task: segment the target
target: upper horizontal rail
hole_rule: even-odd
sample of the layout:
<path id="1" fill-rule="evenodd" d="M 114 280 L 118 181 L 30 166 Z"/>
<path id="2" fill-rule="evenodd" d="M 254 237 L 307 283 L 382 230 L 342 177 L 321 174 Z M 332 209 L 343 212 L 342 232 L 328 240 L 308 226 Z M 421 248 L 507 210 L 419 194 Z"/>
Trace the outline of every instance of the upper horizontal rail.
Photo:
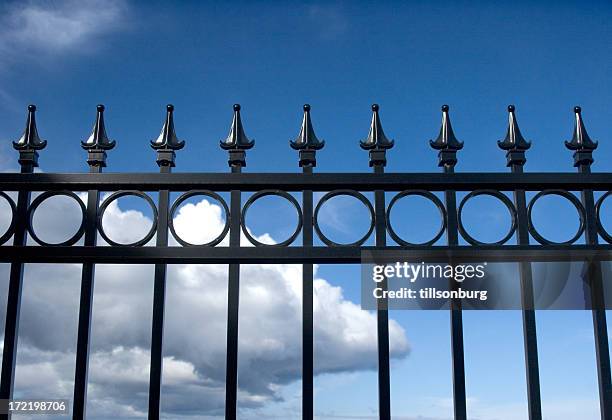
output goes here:
<path id="1" fill-rule="evenodd" d="M 94 189 L 104 191 L 131 190 L 154 191 L 165 189 L 176 191 L 185 191 L 197 189 L 205 189 L 219 191 L 239 190 L 244 191 L 257 191 L 263 189 L 278 189 L 288 191 L 300 191 L 306 189 L 316 191 L 328 191 L 338 189 L 399 191 L 413 189 L 436 191 L 450 190 L 469 191 L 480 189 L 541 191 L 548 189 L 562 189 L 570 191 L 578 191 L 588 189 L 603 191 L 612 190 L 612 173 L 430 173 L 317 173 L 313 174 L 293 173 L 98 173 L 35 173 L 31 174 L 11 173 L 0 173 L 0 191 L 55 191 L 60 190 L 83 191 Z"/>

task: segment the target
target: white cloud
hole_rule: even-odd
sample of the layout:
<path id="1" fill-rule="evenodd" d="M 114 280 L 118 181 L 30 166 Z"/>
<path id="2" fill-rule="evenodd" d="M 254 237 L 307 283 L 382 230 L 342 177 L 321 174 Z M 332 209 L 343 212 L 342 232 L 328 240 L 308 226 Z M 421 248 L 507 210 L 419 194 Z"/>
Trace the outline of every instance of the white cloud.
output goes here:
<path id="1" fill-rule="evenodd" d="M 3 16 L 0 20 L 0 50 L 6 58 L 18 59 L 24 54 L 54 54 L 78 49 L 84 51 L 95 49 L 95 45 L 90 42 L 100 36 L 118 29 L 124 26 L 126 18 L 127 5 L 124 0 L 67 0 L 50 2 L 16 2 L 5 5 L 3 11 Z"/>
<path id="2" fill-rule="evenodd" d="M 170 265 L 168 275 L 164 354 L 164 380 L 162 408 L 174 417 L 222 414 L 224 404 L 227 298 L 227 265 Z M 96 270 L 89 398 L 89 417 L 140 417 L 146 413 L 148 384 L 153 266 L 97 265 Z M 246 411 L 283 399 L 282 389 L 301 378 L 301 265 L 241 265 L 239 345 L 239 406 Z M 71 398 L 80 280 L 80 264 L 55 265 L 28 264 L 25 273 L 16 390 L 26 395 L 43 394 L 47 396 Z M 315 374 L 376 369 L 376 316 L 344 298 L 342 289 L 317 276 L 315 280 Z M 183 207 L 174 221 L 180 233 L 187 227 L 190 241 L 204 242 L 221 229 L 223 218 L 220 208 L 205 201 Z M 110 237 L 133 241 L 135 232 L 151 222 L 139 212 L 112 205 L 105 219 Z M 68 201 L 59 201 L 41 210 L 37 227 L 51 238 L 65 228 Z M 392 358 L 407 357 L 409 346 L 404 329 L 396 321 L 390 320 L 390 343 Z M 8 276 L 8 265 L 0 265 L 0 278 Z M 0 296 L 5 296 L 7 282 L 0 282 Z"/>

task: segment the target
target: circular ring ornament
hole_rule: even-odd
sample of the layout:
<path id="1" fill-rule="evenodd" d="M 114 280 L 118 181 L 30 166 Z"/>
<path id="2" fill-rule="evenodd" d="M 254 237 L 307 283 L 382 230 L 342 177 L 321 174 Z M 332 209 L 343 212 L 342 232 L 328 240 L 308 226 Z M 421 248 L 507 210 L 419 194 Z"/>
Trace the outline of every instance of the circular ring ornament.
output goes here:
<path id="1" fill-rule="evenodd" d="M 103 202 L 99 209 L 98 222 L 98 230 L 102 238 L 112 246 L 129 247 L 138 247 L 144 245 L 150 241 L 156 233 L 158 213 L 154 202 L 148 195 L 140 191 L 134 190 L 125 190 L 123 191 L 119 191 L 112 194 Z M 106 234 L 103 228 L 102 222 L 104 214 L 108 206 L 114 201 L 125 196 L 135 196 L 144 199 L 149 205 L 153 214 L 152 225 L 146 236 L 139 240 L 134 242 L 125 244 L 116 242 L 110 239 Z"/>
<path id="2" fill-rule="evenodd" d="M 517 222 L 517 213 L 513 203 L 507 196 L 496 190 L 477 190 L 471 192 L 463 198 L 458 209 L 458 229 L 464 239 L 472 245 L 503 245 L 510 239 L 516 230 Z M 501 240 L 493 242 L 483 242 L 476 239 L 467 233 L 462 221 L 462 214 L 463 208 L 469 199 L 482 195 L 493 196 L 502 202 L 509 212 L 511 217 L 511 226 L 508 232 Z"/>
<path id="3" fill-rule="evenodd" d="M 327 193 L 318 202 L 314 212 L 313 223 L 314 228 L 318 236 L 327 246 L 334 247 L 341 247 L 360 246 L 367 240 L 374 230 L 375 224 L 375 213 L 371 203 L 364 195 L 359 192 L 352 190 L 346 190 L 342 189 L 340 190 L 335 190 Z M 332 198 L 341 195 L 351 196 L 363 203 L 370 213 L 370 226 L 367 232 L 363 237 L 352 243 L 338 243 L 331 240 L 324 235 L 319 227 L 318 216 L 319 211 L 323 204 Z"/>
<path id="4" fill-rule="evenodd" d="M 5 193 L 0 191 L 0 197 L 4 198 L 10 206 L 11 210 L 11 221 L 6 231 L 0 237 L 0 245 L 4 244 L 13 235 L 16 221 L 16 213 L 17 211 L 16 206 L 12 199 Z"/>
<path id="5" fill-rule="evenodd" d="M 293 196 L 286 192 L 281 190 L 263 190 L 254 194 L 248 199 L 243 208 L 240 222 L 242 230 L 246 237 L 253 245 L 257 246 L 278 247 L 282 247 L 290 245 L 297 237 L 302 229 L 303 223 L 302 211 L 298 202 Z M 279 196 L 284 198 L 292 204 L 296 210 L 298 217 L 298 223 L 294 232 L 289 238 L 282 242 L 275 244 L 267 244 L 257 241 L 248 231 L 245 223 L 248 210 L 255 201 L 266 196 Z"/>
<path id="6" fill-rule="evenodd" d="M 606 231 L 601 220 L 601 208 L 605 199 L 610 196 L 612 196 L 612 191 L 608 191 L 597 201 L 596 208 L 596 216 L 597 226 L 600 234 L 604 240 L 611 244 L 612 244 L 612 235 Z"/>
<path id="7" fill-rule="evenodd" d="M 85 230 L 86 208 L 82 200 L 78 196 L 78 195 L 71 191 L 48 191 L 40 194 L 33 200 L 27 212 L 27 218 L 28 224 L 27 228 L 30 235 L 34 241 L 43 246 L 70 246 L 75 244 L 83 235 Z M 65 196 L 74 199 L 78 204 L 80 208 L 82 216 L 82 221 L 76 233 L 65 241 L 57 243 L 49 243 L 39 238 L 34 231 L 33 226 L 33 220 L 34 214 L 38 207 L 47 199 L 54 196 Z"/>
<path id="8" fill-rule="evenodd" d="M 580 200 L 566 190 L 544 190 L 535 195 L 528 205 L 528 226 L 529 232 L 540 244 L 547 245 L 568 245 L 572 244 L 577 240 L 578 240 L 583 233 L 585 228 L 585 211 Z M 566 198 L 576 209 L 579 215 L 580 225 L 575 235 L 567 241 L 561 242 L 556 242 L 548 240 L 538 233 L 534 226 L 532 218 L 532 210 L 534 205 L 539 198 L 549 195 L 557 195 Z"/>
<path id="9" fill-rule="evenodd" d="M 182 246 L 189 247 L 210 247 L 218 245 L 224 238 L 228 232 L 230 227 L 229 221 L 230 217 L 229 213 L 229 209 L 223 198 L 215 192 L 207 190 L 193 190 L 183 194 L 175 201 L 170 210 L 168 223 L 170 232 L 173 236 Z M 184 201 L 195 196 L 206 196 L 218 201 L 221 205 L 225 213 L 226 219 L 222 232 L 215 239 L 203 244 L 193 244 L 181 238 L 175 230 L 174 223 L 173 221 L 175 213 Z"/>
<path id="10" fill-rule="evenodd" d="M 386 220 L 388 232 L 394 241 L 403 246 L 428 246 L 434 244 L 443 234 L 446 229 L 446 210 L 443 204 L 437 196 L 430 192 L 425 190 L 405 190 L 393 197 L 387 208 L 387 216 Z M 407 196 L 418 196 L 426 198 L 434 204 L 440 212 L 441 220 L 440 228 L 434 237 L 428 241 L 418 243 L 414 243 L 403 240 L 394 230 L 391 223 L 391 211 L 396 202 Z"/>

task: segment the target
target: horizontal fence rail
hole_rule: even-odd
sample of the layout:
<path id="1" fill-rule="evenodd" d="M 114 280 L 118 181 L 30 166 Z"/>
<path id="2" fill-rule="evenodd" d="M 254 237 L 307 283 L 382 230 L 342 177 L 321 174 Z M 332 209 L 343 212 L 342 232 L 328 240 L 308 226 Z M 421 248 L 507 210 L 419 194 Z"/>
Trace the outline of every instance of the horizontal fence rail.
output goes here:
<path id="1" fill-rule="evenodd" d="M 73 406 L 73 419 L 86 418 L 87 380 L 95 268 L 100 263 L 155 264 L 149 402 L 149 419 L 160 418 L 164 315 L 167 264 L 228 264 L 227 368 L 225 418 L 237 418 L 238 372 L 238 339 L 240 264 L 303 264 L 303 350 L 302 418 L 314 418 L 313 285 L 313 264 L 361 264 L 364 252 L 384 252 L 388 257 L 417 262 L 519 262 L 529 420 L 542 420 L 535 312 L 533 306 L 531 261 L 593 261 L 592 301 L 603 299 L 601 261 L 612 261 L 612 232 L 607 231 L 602 221 L 603 204 L 612 194 L 612 173 L 591 173 L 592 153 L 598 145 L 586 133 L 579 106 L 574 109 L 576 121 L 573 138 L 565 144 L 574 154 L 575 173 L 524 173 L 525 153 L 530 146 L 518 129 L 513 106 L 509 106 L 509 127 L 505 138 L 497 143 L 506 153 L 508 173 L 458 173 L 453 170 L 463 144 L 454 135 L 446 106 L 442 106 L 442 125 L 439 136 L 429 144 L 438 151 L 440 173 L 385 173 L 386 151 L 394 145 L 381 128 L 378 106 L 374 104 L 369 136 L 359 144 L 368 152 L 372 173 L 315 173 L 316 153 L 325 145 L 313 132 L 309 105 L 305 105 L 300 135 L 289 145 L 298 151 L 302 173 L 242 173 L 248 151 L 255 143 L 244 134 L 239 105 L 235 105 L 230 133 L 219 145 L 229 153 L 230 173 L 170 173 L 175 164 L 175 153 L 185 145 L 174 133 L 173 107 L 169 104 L 161 135 L 150 143 L 156 152 L 160 173 L 102 173 L 108 153 L 116 145 L 106 134 L 103 105 L 99 105 L 92 134 L 81 145 L 88 153 L 89 173 L 32 173 L 47 142 L 39 138 L 34 117 L 35 107 L 30 105 L 25 133 L 14 145 L 20 154 L 21 173 L 0 173 L 0 199 L 9 203 L 12 220 L 7 232 L 0 232 L 0 261 L 11 264 L 0 390 L 0 399 L 11 398 L 13 390 L 24 263 L 83 263 Z M 277 196 L 289 201 L 299 215 L 296 229 L 288 239 L 278 244 L 263 244 L 249 233 L 244 217 L 252 204 L 265 196 Z M 335 243 L 319 227 L 319 208 L 335 196 L 350 196 L 361 202 L 369 212 L 370 228 L 363 237 L 350 244 Z M 217 201 L 225 215 L 226 224 L 220 235 L 207 243 L 194 245 L 179 236 L 174 228 L 173 217 L 182 203 L 196 195 Z M 127 196 L 141 197 L 151 209 L 153 226 L 142 239 L 126 245 L 109 239 L 102 226 L 102 217 L 112 201 Z M 391 210 L 398 199 L 418 195 L 434 204 L 441 215 L 441 228 L 431 240 L 413 244 L 394 231 Z M 38 237 L 32 225 L 33 214 L 46 199 L 59 195 L 75 199 L 82 213 L 82 224 L 72 237 L 60 243 L 47 243 Z M 482 194 L 498 199 L 510 213 L 511 226 L 504 238 L 488 244 L 471 236 L 461 220 L 465 203 Z M 566 198 L 576 210 L 581 223 L 574 237 L 564 242 L 551 242 L 534 227 L 531 214 L 534 204 L 547 194 Z M 459 301 L 452 301 L 450 317 L 454 419 L 467 419 L 463 337 L 462 308 Z M 605 305 L 592 309 L 602 419 L 612 419 L 612 394 Z M 379 418 L 391 419 L 388 312 L 383 304 L 377 309 L 378 387 Z M 313 191 L 327 193 L 317 200 L 313 196 Z M 75 192 L 87 192 L 87 198 L 83 200 Z M 244 201 L 242 193 L 255 193 Z M 97 245 L 98 235 L 107 245 Z M 26 246 L 28 238 L 37 244 Z M 157 194 L 156 202 L 148 193 Z M 172 237 L 179 245 L 169 244 Z M 111 194 L 101 200 L 101 193 Z M 457 192 L 469 193 L 462 198 Z"/>

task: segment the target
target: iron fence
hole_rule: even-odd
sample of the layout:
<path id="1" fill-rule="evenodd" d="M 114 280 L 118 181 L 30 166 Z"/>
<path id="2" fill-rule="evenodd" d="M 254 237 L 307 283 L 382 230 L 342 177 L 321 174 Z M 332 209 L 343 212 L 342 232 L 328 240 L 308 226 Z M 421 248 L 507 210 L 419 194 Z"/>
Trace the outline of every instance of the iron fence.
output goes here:
<path id="1" fill-rule="evenodd" d="M 505 152 L 510 173 L 454 173 L 458 151 L 464 146 L 455 136 L 450 122 L 448 105 L 442 106 L 442 125 L 438 137 L 429 143 L 438 151 L 440 173 L 384 173 L 387 152 L 393 145 L 382 129 L 378 106 L 374 104 L 370 132 L 359 145 L 368 152 L 372 173 L 314 173 L 317 151 L 325 146 L 313 130 L 309 105 L 305 105 L 300 134 L 290 145 L 299 152 L 300 174 L 243 173 L 247 151 L 255 144 L 244 134 L 239 105 L 235 105 L 230 134 L 220 145 L 229 152 L 230 173 L 171 173 L 177 151 L 183 147 L 174 130 L 173 107 L 169 104 L 161 135 L 150 144 L 156 151 L 160 173 L 102 173 L 109 150 L 116 144 L 106 136 L 103 105 L 99 105 L 93 131 L 82 147 L 88 151 L 89 174 L 34 173 L 40 151 L 47 143 L 38 136 L 34 106 L 30 105 L 25 133 L 13 145 L 19 152 L 20 173 L 0 173 L 0 196 L 9 202 L 12 213 L 12 224 L 0 237 L 0 261 L 11 263 L 0 389 L 0 399 L 11 398 L 13 390 L 23 273 L 25 263 L 82 263 L 82 270 L 72 418 L 85 419 L 95 263 L 155 264 L 149 395 L 149 419 L 160 417 L 163 336 L 167 263 L 228 264 L 227 364 L 225 417 L 236 419 L 240 264 L 263 263 L 295 263 L 303 265 L 303 370 L 302 418 L 313 419 L 313 263 L 360 263 L 362 250 L 408 251 L 417 261 L 440 260 L 452 255 L 468 258 L 477 250 L 479 258 L 519 261 L 521 296 L 525 308 L 532 308 L 533 294 L 531 266 L 524 258 L 547 260 L 558 258 L 559 251 L 611 253 L 612 237 L 602 223 L 602 204 L 612 191 L 612 173 L 591 173 L 592 153 L 598 145 L 586 133 L 579 106 L 575 108 L 575 127 L 572 139 L 565 144 L 573 153 L 577 173 L 524 173 L 525 153 L 530 146 L 519 130 L 513 105 L 508 107 L 509 123 L 506 137 L 497 143 Z M 298 225 L 289 239 L 275 245 L 263 244 L 248 233 L 244 215 L 255 201 L 269 194 L 287 199 L 298 212 Z M 177 235 L 172 219 L 180 204 L 196 194 L 217 200 L 225 213 L 226 223 L 220 235 L 206 244 L 194 245 Z M 318 225 L 319 210 L 326 201 L 341 194 L 359 199 L 370 212 L 371 224 L 367 234 L 351 244 L 332 242 Z M 389 215 L 395 200 L 410 195 L 419 195 L 434 202 L 442 214 L 443 226 L 436 237 L 424 243 L 411 243 L 394 231 Z M 153 210 L 153 226 L 143 239 L 127 245 L 113 241 L 104 231 L 101 220 L 111 201 L 130 195 L 143 198 Z M 509 209 L 512 219 L 511 229 L 501 241 L 481 243 L 466 231 L 461 217 L 464 204 L 474 196 L 485 194 L 498 198 Z M 75 235 L 61 243 L 47 243 L 38 237 L 32 226 L 32 216 L 44 199 L 63 194 L 78 201 L 83 220 Z M 577 208 L 581 225 L 571 241 L 556 243 L 547 239 L 535 229 L 530 211 L 539 197 L 552 194 L 565 197 Z M 467 419 L 462 316 L 461 301 L 452 301 L 450 317 L 454 419 Z M 542 419 L 535 311 L 523 308 L 522 313 L 529 419 Z M 612 419 L 612 392 L 605 305 L 592 309 L 602 419 Z M 379 418 L 391 419 L 389 356 L 389 312 L 381 306 L 377 312 L 378 376 Z M 596 265 L 592 278 L 592 300 L 602 299 L 601 265 Z M 312 192 L 326 192 L 315 206 Z M 254 247 L 239 242 L 242 231 Z M 88 192 L 84 204 L 74 192 Z M 457 205 L 457 191 L 469 193 Z M 244 204 L 241 195 L 246 192 L 255 192 Z M 171 234 L 181 246 L 168 246 Z M 98 235 L 111 246 L 97 246 Z M 147 195 L 150 191 L 158 194 L 157 204 Z M 219 193 L 229 191 L 229 205 Z M 230 246 L 216 246 L 228 236 Z M 25 245 L 28 236 L 40 246 Z M 361 192 L 373 192 L 373 203 Z M 171 193 L 183 194 L 171 204 Z M 100 192 L 112 193 L 101 203 Z M 363 245 L 373 234 L 374 246 Z M 528 201 L 526 191 L 539 192 Z M 17 192 L 16 202 L 5 192 Z M 315 233 L 324 245 L 314 245 Z M 445 233 L 446 245 L 436 244 Z M 301 204 L 291 193 L 301 193 Z M 444 192 L 440 201 L 432 192 Z M 32 202 L 30 194 L 42 191 Z M 156 246 L 142 246 L 154 239 Z M 596 201 L 595 190 L 604 192 Z M 512 192 L 512 200 L 501 192 Z M 393 193 L 390 204 L 385 200 Z M 295 244 L 301 233 L 301 244 Z M 580 198 L 571 192 L 580 191 Z"/>

